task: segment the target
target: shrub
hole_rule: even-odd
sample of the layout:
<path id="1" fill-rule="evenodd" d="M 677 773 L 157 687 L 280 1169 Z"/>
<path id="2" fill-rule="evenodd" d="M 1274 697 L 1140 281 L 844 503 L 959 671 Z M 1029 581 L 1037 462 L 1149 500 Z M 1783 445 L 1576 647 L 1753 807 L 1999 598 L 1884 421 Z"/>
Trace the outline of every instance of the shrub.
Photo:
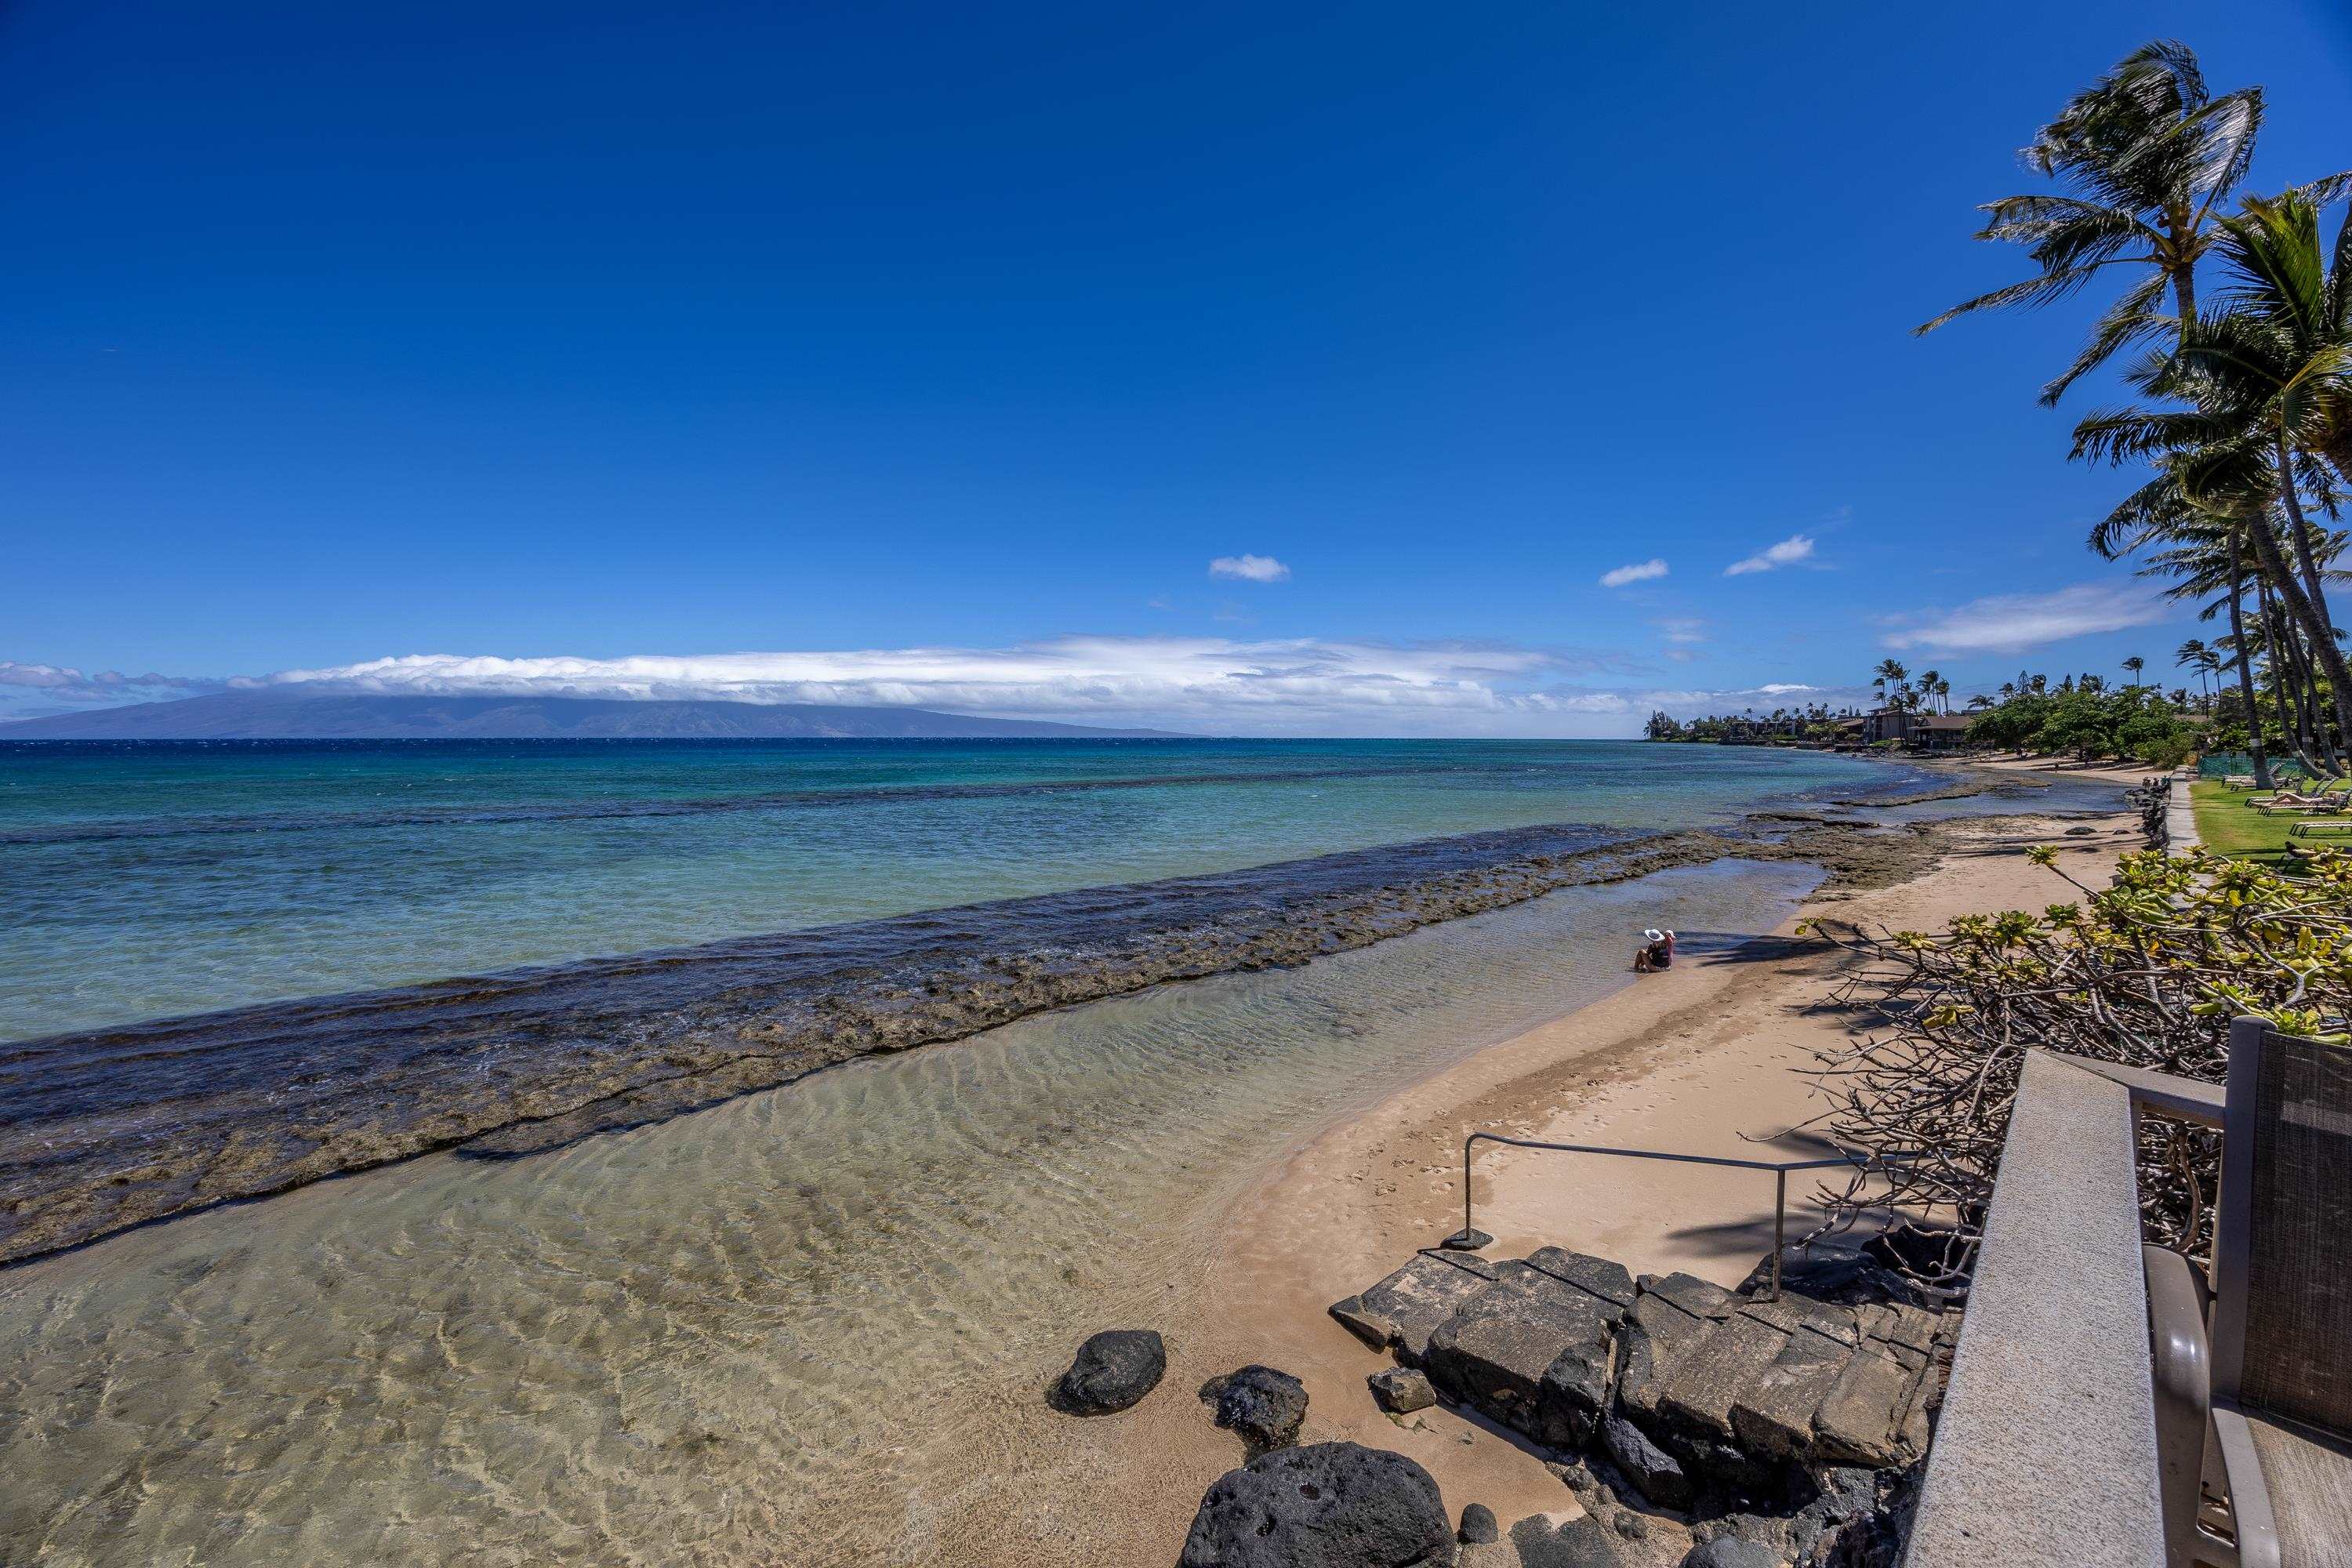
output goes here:
<path id="1" fill-rule="evenodd" d="M 1818 934 L 1868 961 L 1843 986 L 1839 1001 L 1875 1015 L 1880 1026 L 1852 1047 L 1822 1055 L 1816 1070 L 1833 1106 L 1818 1123 L 1843 1148 L 1898 1160 L 1827 1194 L 1834 1229 L 1890 1206 L 1956 1224 L 1940 1258 L 1914 1262 L 1924 1284 L 1962 1289 L 1992 1184 L 2026 1049 L 2033 1046 L 2216 1082 L 2224 1077 L 2229 1021 L 2240 1014 L 2262 1016 L 2284 1031 L 2352 1044 L 2352 855 L 2320 848 L 2299 874 L 2200 852 L 2179 858 L 2150 850 L 2124 857 L 2113 885 L 2095 891 L 2057 868 L 2053 848 L 2029 852 L 2082 896 L 2043 909 L 1959 917 L 1941 934 L 1811 926 Z M 2189 1250 L 2205 1237 L 2217 1159 L 2214 1135 L 2149 1118 L 2141 1128 L 2141 1189 L 2145 1226 L 2151 1238 Z"/>

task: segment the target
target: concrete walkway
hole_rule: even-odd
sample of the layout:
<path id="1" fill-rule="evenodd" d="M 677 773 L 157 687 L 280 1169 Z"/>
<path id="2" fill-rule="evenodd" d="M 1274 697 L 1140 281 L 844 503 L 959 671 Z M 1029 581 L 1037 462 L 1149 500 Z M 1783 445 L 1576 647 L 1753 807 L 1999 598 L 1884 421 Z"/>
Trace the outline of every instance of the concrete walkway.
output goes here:
<path id="1" fill-rule="evenodd" d="M 2166 821 L 2169 852 L 2179 854 L 2200 847 L 2202 844 L 2196 826 L 2190 796 L 2190 785 L 2197 776 L 2193 771 L 2182 768 L 2171 775 Z"/>

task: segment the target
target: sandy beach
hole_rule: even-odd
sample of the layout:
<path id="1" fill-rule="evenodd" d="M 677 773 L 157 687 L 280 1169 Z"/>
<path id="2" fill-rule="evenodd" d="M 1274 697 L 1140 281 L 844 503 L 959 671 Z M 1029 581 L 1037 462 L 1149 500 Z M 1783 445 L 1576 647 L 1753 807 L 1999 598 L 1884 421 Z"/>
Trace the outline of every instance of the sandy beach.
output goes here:
<path id="1" fill-rule="evenodd" d="M 1843 955 L 1796 932 L 1800 920 L 1818 916 L 1899 929 L 1936 929 L 1960 913 L 2053 902 L 2069 889 L 2023 855 L 2034 844 L 2058 844 L 2064 870 L 2095 887 L 2139 838 L 2127 815 L 2090 821 L 2018 816 L 1940 825 L 1931 869 L 1891 887 L 1824 889 L 1780 931 L 1727 954 L 1686 962 L 1458 1064 L 1316 1140 L 1265 1175 L 1236 1210 L 1197 1308 L 1162 1325 L 1171 1363 L 1161 1394 L 1087 1433 L 1110 1451 L 1100 1498 L 1066 1500 L 1100 1521 L 1099 1562 L 1153 1565 L 1169 1561 L 1205 1487 L 1240 1459 L 1238 1442 L 1213 1426 L 1192 1388 L 1250 1362 L 1277 1366 L 1304 1379 L 1311 1401 L 1301 1442 L 1346 1439 L 1408 1453 L 1436 1476 L 1450 1509 L 1483 1501 L 1503 1520 L 1577 1509 L 1573 1496 L 1515 1436 L 1444 1407 L 1391 1419 L 1370 1402 L 1363 1379 L 1387 1363 L 1327 1316 L 1328 1303 L 1361 1289 L 1461 1225 L 1462 1139 L 1475 1129 L 1547 1140 L 1765 1158 L 1819 1152 L 1797 1130 L 1823 1108 L 1803 1069 L 1818 1050 L 1843 1043 L 1851 1021 L 1826 1002 Z M 1615 1258 L 1637 1272 L 1685 1270 L 1728 1286 L 1743 1279 L 1771 1245 L 1771 1180 L 1764 1173 L 1486 1147 L 1475 1163 L 1477 1226 L 1496 1237 L 1490 1258 L 1553 1244 Z M 1790 1235 L 1800 1236 L 1818 1216 L 1801 1178 L 1791 1178 Z M 2048 763 L 2008 763 L 2002 771 L 2037 771 Z M 2137 771 L 2095 775 L 2137 783 Z"/>

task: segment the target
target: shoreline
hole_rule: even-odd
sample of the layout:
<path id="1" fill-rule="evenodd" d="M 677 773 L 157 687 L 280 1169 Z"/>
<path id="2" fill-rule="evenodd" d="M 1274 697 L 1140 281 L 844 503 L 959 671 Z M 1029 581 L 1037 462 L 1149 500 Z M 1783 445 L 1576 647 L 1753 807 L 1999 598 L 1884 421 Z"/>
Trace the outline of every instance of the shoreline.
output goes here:
<path id="1" fill-rule="evenodd" d="M 2096 819 L 2033 813 L 1941 823 L 1934 861 L 1909 877 L 1868 887 L 1827 880 L 1781 928 L 1727 953 L 1679 963 L 1425 1077 L 1271 1163 L 1248 1187 L 1186 1315 L 1158 1324 L 1169 1344 L 1169 1389 L 1124 1417 L 1100 1507 L 1108 1526 L 1097 1560 L 1138 1567 L 1164 1561 L 1209 1483 L 1238 1461 L 1229 1435 L 1214 1429 L 1186 1390 L 1250 1362 L 1277 1366 L 1304 1380 L 1311 1401 L 1301 1442 L 1348 1440 L 1407 1453 L 1434 1475 L 1451 1511 L 1481 1501 L 1503 1519 L 1579 1510 L 1573 1495 L 1523 1440 L 1477 1416 L 1441 1406 L 1398 1419 L 1379 1412 L 1363 1379 L 1389 1363 L 1328 1317 L 1328 1304 L 1365 1287 L 1461 1225 L 1462 1138 L 1474 1129 L 1549 1140 L 1780 1158 L 1819 1152 L 1798 1128 L 1822 1107 L 1801 1069 L 1812 1050 L 1843 1042 L 1849 1023 L 1822 1004 L 1851 959 L 1795 931 L 1800 921 L 1822 917 L 1930 929 L 1960 913 L 2051 901 L 2056 883 L 2023 856 L 2029 846 L 2055 842 L 2069 873 L 2096 886 L 2141 839 L 2128 812 Z M 1473 1161 L 1476 1224 L 1497 1238 L 1484 1255 L 1499 1259 L 1552 1244 L 1617 1258 L 1637 1273 L 1683 1271 L 1735 1286 L 1771 1247 L 1771 1184 L 1757 1173 L 1558 1154 L 1489 1145 Z M 1791 1183 L 1788 1234 L 1793 1241 L 1819 1221 L 1809 1189 Z M 2114 783 L 2137 782 L 2144 770 L 2103 770 Z"/>
<path id="2" fill-rule="evenodd" d="M 1299 964 L 1155 987 L 992 1030 L 957 1049 L 877 1056 L 678 1119 L 523 1162 L 429 1158 L 179 1220 L 0 1274 L 0 1385 L 24 1417 L 7 1451 L 26 1482 L 0 1504 L 0 1536 L 92 1561 L 272 1561 L 292 1542 L 317 1562 L 610 1560 L 874 1563 L 1165 1563 L 1209 1483 L 1242 1457 L 1192 1394 L 1206 1378 L 1261 1361 L 1308 1381 L 1307 1441 L 1347 1436 L 1412 1454 L 1436 1473 L 1453 1508 L 1475 1500 L 1514 1517 L 1575 1506 L 1539 1458 L 1500 1432 L 1436 1411 L 1393 1427 L 1371 1407 L 1361 1379 L 1379 1363 L 1323 1312 L 1457 1224 L 1460 1131 L 1588 1112 L 1610 1124 L 1599 1141 L 1689 1148 L 1684 1124 L 1642 1130 L 1642 1118 L 1696 1103 L 1675 1073 L 1743 1074 L 1720 1037 L 1771 988 L 1793 911 L 1877 908 L 1957 869 L 2015 868 L 1997 841 L 2051 835 L 2095 854 L 2094 822 L 1919 821 L 1913 807 L 1844 825 L 1835 888 L 1797 848 L 1563 892 Z M 1601 1237 L 1612 1217 L 1650 1236 L 1745 1216 L 1738 1204 L 1686 1195 L 1669 1224 L 1481 1158 L 1479 1222 L 1519 1247 L 1518 1232 L 1638 1256 Z M 1157 1394 L 1118 1416 L 1074 1422 L 1043 1398 L 1085 1333 L 1133 1325 L 1166 1334 L 1171 1370 Z M 1622 970 L 1634 931 L 1673 924 L 1690 939 L 1673 971 L 1637 982 Z M 322 1403 L 300 1392 L 311 1368 L 361 1369 L 346 1397 Z M 1762 1248 L 1721 1241 L 1735 1276 Z"/>
<path id="3" fill-rule="evenodd" d="M 1018 1019 L 1213 973 L 1288 966 L 1572 887 L 1610 884 L 1726 858 L 1811 862 L 1842 885 L 1868 886 L 1913 875 L 1930 849 L 1917 822 L 1898 832 L 1842 811 L 1759 808 L 1727 825 L 1625 834 L 1570 824 L 1458 836 L 1212 874 L 931 910 L 886 920 L 387 990 L 310 998 L 15 1042 L 0 1048 L 0 1096 L 16 1100 L 23 1155 L 0 1158 L 0 1179 L 16 1199 L 0 1215 L 0 1268 L 68 1251 L 141 1226 L 450 1149 L 467 1158 L 526 1158 L 791 1083 L 846 1061 L 958 1041 Z M 2000 781 L 1962 775 L 1952 788 L 1890 798 L 1886 807 L 1995 792 Z M 298 1090 L 288 1089 L 287 1062 L 302 1063 Z"/>

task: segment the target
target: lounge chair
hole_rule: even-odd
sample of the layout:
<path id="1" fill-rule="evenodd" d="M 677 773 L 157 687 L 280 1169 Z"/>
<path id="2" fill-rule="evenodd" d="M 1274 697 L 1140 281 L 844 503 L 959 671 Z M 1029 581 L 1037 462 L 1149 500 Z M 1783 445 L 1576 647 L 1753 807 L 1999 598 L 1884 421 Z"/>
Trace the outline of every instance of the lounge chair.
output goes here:
<path id="1" fill-rule="evenodd" d="M 2257 1018 L 2234 1022 L 2221 1121 L 2224 1141 L 2210 1288 L 2189 1258 L 2165 1247 L 2145 1248 L 2166 1531 L 2173 1568 L 2338 1568 L 2352 1562 L 2352 1049 L 2276 1033 Z"/>
<path id="2" fill-rule="evenodd" d="M 2265 815 L 2314 811 L 2333 811 L 2341 809 L 2342 801 L 2329 798 L 2324 795 L 2302 795 L 2283 792 L 2269 797 L 2257 797 L 2248 802 L 2254 809 Z"/>

